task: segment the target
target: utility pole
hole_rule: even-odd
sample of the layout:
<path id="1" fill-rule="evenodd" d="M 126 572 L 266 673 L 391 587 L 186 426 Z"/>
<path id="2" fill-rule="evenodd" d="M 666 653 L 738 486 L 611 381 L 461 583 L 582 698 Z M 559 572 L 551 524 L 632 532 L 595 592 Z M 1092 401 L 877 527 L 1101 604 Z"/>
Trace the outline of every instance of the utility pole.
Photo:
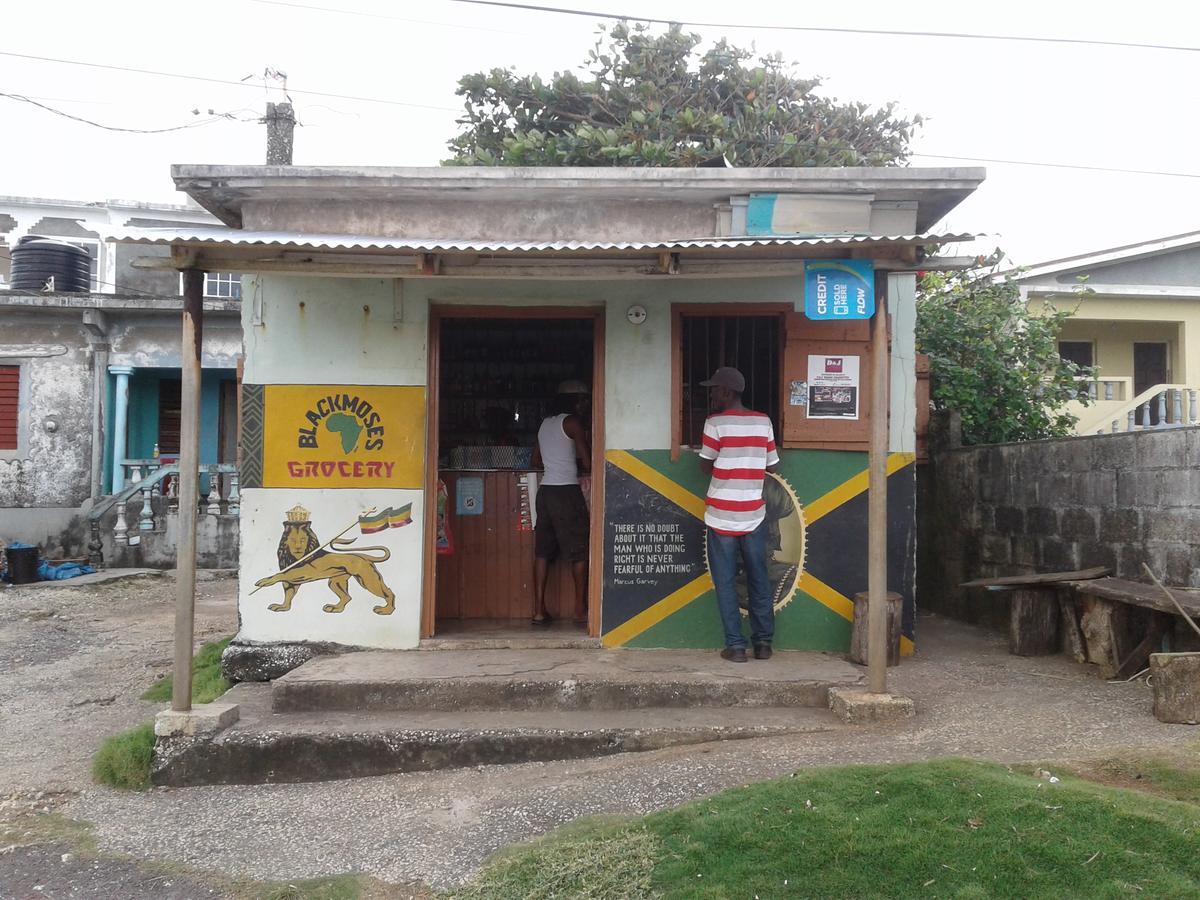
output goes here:
<path id="1" fill-rule="evenodd" d="M 266 165 L 292 166 L 295 118 L 292 104 L 287 102 L 274 103 L 269 101 L 266 105 L 266 113 L 262 121 L 267 125 L 267 140 Z"/>
<path id="2" fill-rule="evenodd" d="M 191 695 L 196 569 L 196 535 L 199 492 L 199 435 L 204 272 L 195 268 L 188 268 L 183 271 L 184 291 L 182 325 L 181 418 L 179 472 L 179 537 L 177 547 L 177 594 L 174 635 L 174 673 L 171 710 L 182 712 L 191 711 Z"/>
<path id="3" fill-rule="evenodd" d="M 871 389 L 868 478 L 868 689 L 873 694 L 886 694 L 888 642 L 887 617 L 887 465 L 889 426 L 888 417 L 889 407 L 890 355 L 888 343 L 888 274 L 887 270 L 875 272 L 875 297 L 876 309 L 871 328 Z"/>

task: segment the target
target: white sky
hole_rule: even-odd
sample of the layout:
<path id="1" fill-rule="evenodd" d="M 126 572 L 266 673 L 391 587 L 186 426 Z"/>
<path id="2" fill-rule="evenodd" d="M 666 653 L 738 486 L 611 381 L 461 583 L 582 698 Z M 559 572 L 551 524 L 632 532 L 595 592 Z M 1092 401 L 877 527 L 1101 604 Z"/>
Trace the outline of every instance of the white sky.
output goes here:
<path id="1" fill-rule="evenodd" d="M 247 0 L 209 0 L 201 5 L 133 0 L 39 3 L 10 1 L 0 16 L 0 50 L 234 80 L 272 68 L 287 72 L 289 88 L 396 100 L 443 110 L 294 95 L 300 122 L 294 156 L 296 164 L 435 165 L 443 158 L 461 104 L 454 92 L 460 74 L 501 66 L 548 74 L 580 65 L 596 36 L 596 19 L 467 6 L 443 0 L 396 4 L 378 0 L 293 0 L 342 12 L 311 11 Z M 722 36 L 797 60 L 800 75 L 822 75 L 829 95 L 877 104 L 892 100 L 929 120 L 914 142 L 915 152 L 1200 174 L 1199 53 L 1027 43 L 696 28 L 707 40 Z M 1074 171 L 987 163 L 988 181 L 942 224 L 954 230 L 987 232 L 1019 265 L 1200 228 L 1200 179 Z M 92 200 L 115 198 L 183 202 L 168 177 L 171 163 L 254 164 L 264 159 L 265 129 L 259 124 L 227 121 L 164 135 L 120 135 L 70 121 L 0 96 L 0 194 Z M 959 2 L 822 4 L 762 2 L 752 7 L 706 0 L 560 0 L 553 5 L 697 20 L 1001 33 L 1200 46 L 1200 6 L 1181 2 Z M 262 86 L 239 87 L 84 68 L 0 56 L 0 91 L 28 95 L 73 114 L 124 127 L 159 128 L 195 121 L 193 108 L 255 116 L 267 98 Z M 916 157 L 913 165 L 980 165 Z"/>

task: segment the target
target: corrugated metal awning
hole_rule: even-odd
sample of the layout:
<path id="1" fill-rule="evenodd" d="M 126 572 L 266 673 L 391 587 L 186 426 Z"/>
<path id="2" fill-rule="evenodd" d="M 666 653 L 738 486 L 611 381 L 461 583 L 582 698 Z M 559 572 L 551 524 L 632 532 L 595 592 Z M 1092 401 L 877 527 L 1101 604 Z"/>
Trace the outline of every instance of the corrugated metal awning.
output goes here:
<path id="1" fill-rule="evenodd" d="M 506 241 L 479 239 L 466 240 L 393 238 L 365 235 L 318 234 L 294 232 L 259 232 L 228 228 L 160 228 L 117 229 L 107 235 L 107 240 L 122 243 L 148 245 L 255 247 L 324 251 L 372 251 L 412 253 L 567 254 L 709 250 L 727 251 L 741 248 L 778 247 L 926 246 L 974 240 L 976 234 L 854 235 L 820 235 L 797 237 L 720 237 L 657 241 L 590 242 L 586 241 Z"/>

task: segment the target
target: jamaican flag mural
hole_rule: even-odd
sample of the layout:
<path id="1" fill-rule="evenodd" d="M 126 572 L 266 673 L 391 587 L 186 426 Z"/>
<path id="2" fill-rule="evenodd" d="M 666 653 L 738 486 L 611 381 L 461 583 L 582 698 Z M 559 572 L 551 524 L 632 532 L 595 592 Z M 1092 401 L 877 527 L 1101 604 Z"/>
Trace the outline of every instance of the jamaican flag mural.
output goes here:
<path id="1" fill-rule="evenodd" d="M 616 451 L 606 453 L 604 594 L 601 633 L 606 646 L 718 648 L 724 643 L 713 588 L 705 560 L 704 499 L 708 483 L 693 453 L 671 463 L 669 451 Z M 867 589 L 867 453 L 795 449 L 782 452 L 779 475 L 768 475 L 764 488 L 770 532 L 768 572 L 774 595 L 777 648 L 845 652 L 849 646 L 854 594 Z M 903 652 L 911 652 L 914 614 L 913 585 L 915 562 L 915 477 L 912 454 L 896 454 L 889 456 L 888 536 L 888 588 L 904 596 Z M 739 591 L 745 603 L 743 576 L 739 576 Z"/>

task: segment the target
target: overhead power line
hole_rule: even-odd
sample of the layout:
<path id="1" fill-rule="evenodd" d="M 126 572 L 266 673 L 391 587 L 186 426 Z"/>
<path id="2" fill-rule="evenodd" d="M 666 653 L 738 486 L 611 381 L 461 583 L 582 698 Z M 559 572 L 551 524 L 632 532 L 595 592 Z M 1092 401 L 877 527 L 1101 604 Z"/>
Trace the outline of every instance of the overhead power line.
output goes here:
<path id="1" fill-rule="evenodd" d="M 0 96 L 13 100 L 27 103 L 64 118 L 109 131 L 137 134 L 158 134 L 179 131 L 208 125 L 220 121 L 249 121 L 244 119 L 240 119 L 230 113 L 213 114 L 210 118 L 170 127 L 153 129 L 131 128 L 107 125 L 54 108 L 27 96 L 10 93 L 0 92 Z"/>
<path id="2" fill-rule="evenodd" d="M 259 88 L 255 83 L 195 75 L 169 72 L 67 59 L 57 58 L 0 50 L 1 56 L 104 70 L 124 72 L 157 77 L 188 80 L 246 88 Z M 329 98 L 459 113 L 462 108 L 452 108 L 390 99 L 299 89 L 288 87 L 288 93 Z"/>
<path id="3" fill-rule="evenodd" d="M 503 0 L 449 0 L 457 3 L 591 18 L 625 20 L 656 24 L 711 28 L 853 34 L 1023 42 L 1084 45 L 1187 52 L 1200 52 L 1200 47 L 1164 44 L 1000 34 L 838 27 L 699 21 L 652 17 L 619 13 L 565 8 L 552 6 L 520 3 Z"/>
<path id="4" fill-rule="evenodd" d="M 1112 173 L 1200 179 L 1200 173 L 1193 173 L 1108 167 L 1036 161 L 943 155 L 912 152 L 911 156 L 924 158 L 988 163 L 992 164 L 1015 165 Z"/>
<path id="5" fill-rule="evenodd" d="M 417 19 L 359 10 L 337 8 L 276 0 L 249 0 L 249 2 L 265 5 L 311 11 L 378 19 L 414 24 L 482 31 L 492 33 L 525 36 L 526 32 L 510 31 L 463 23 L 451 23 Z"/>

